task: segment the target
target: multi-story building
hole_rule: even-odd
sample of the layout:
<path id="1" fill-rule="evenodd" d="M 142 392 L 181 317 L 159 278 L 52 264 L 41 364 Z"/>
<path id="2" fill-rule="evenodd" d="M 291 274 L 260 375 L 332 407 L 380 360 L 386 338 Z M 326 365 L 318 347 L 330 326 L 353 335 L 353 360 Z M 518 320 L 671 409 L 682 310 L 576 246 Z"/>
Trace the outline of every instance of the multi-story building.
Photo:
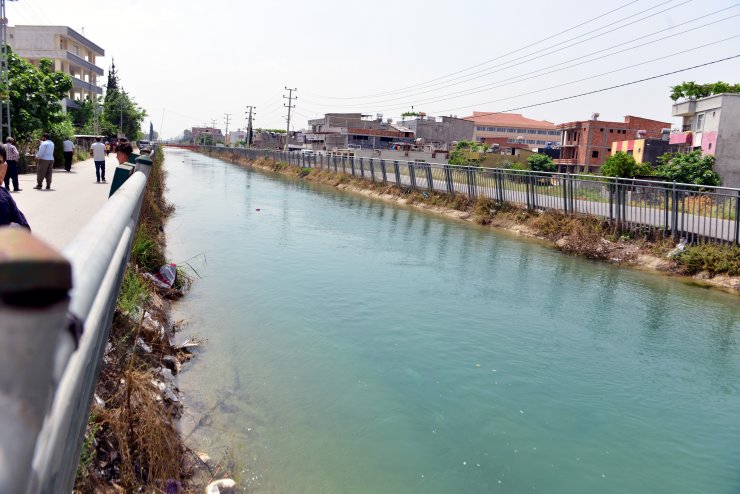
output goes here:
<path id="1" fill-rule="evenodd" d="M 530 149 L 556 144 L 559 139 L 560 133 L 553 122 L 536 120 L 525 117 L 521 114 L 474 112 L 473 115 L 464 118 L 474 123 L 473 141 L 482 142 L 487 138 L 505 138 L 507 143 L 516 144 L 524 144 Z"/>
<path id="2" fill-rule="evenodd" d="M 740 187 L 740 94 L 723 93 L 699 99 L 682 101 L 673 105 L 673 116 L 682 118 L 682 128 L 680 132 L 671 134 L 670 142 L 679 146 L 682 151 L 690 151 L 699 148 L 703 154 L 715 155 L 715 169 L 722 178 L 723 185 L 733 187 Z"/>
<path id="3" fill-rule="evenodd" d="M 664 138 L 658 139 L 636 139 L 620 141 L 616 141 L 612 143 L 611 152 L 612 155 L 619 151 L 624 152 L 633 157 L 637 163 L 650 163 L 656 166 L 658 157 L 664 154 L 678 151 L 678 146 L 670 144 L 668 138 L 669 133 L 665 133 Z"/>
<path id="4" fill-rule="evenodd" d="M 206 127 L 192 127 L 191 132 L 192 138 L 195 143 L 200 143 L 204 141 L 208 135 L 210 136 L 212 143 L 224 143 L 224 136 L 220 128 Z"/>
<path id="5" fill-rule="evenodd" d="M 475 123 L 469 120 L 445 116 L 440 118 L 436 118 L 431 116 L 422 115 L 414 120 L 404 120 L 400 123 L 411 130 L 414 134 L 415 138 L 421 138 L 427 143 L 438 149 L 449 149 L 450 144 L 456 141 L 473 139 Z"/>
<path id="6" fill-rule="evenodd" d="M 326 150 L 356 148 L 375 149 L 386 149 L 394 142 L 411 142 L 415 138 L 412 130 L 402 125 L 395 124 L 390 121 L 384 122 L 381 115 L 371 120 L 371 116 L 358 113 L 328 113 L 322 118 L 309 120 L 308 123 L 311 129 L 305 133 L 305 142 L 316 150 Z"/>
<path id="7" fill-rule="evenodd" d="M 98 86 L 97 77 L 104 75 L 104 70 L 96 65 L 97 57 L 105 56 L 104 49 L 67 26 L 42 26 L 20 25 L 8 28 L 8 43 L 19 56 L 38 66 L 40 59 L 47 58 L 52 60 L 55 70 L 71 75 L 73 83 L 73 87 L 68 97 L 62 101 L 63 108 L 73 108 L 77 106 L 75 102 L 94 97 L 102 94 L 102 88 Z"/>
<path id="8" fill-rule="evenodd" d="M 612 144 L 616 141 L 622 141 L 637 138 L 650 138 L 661 139 L 664 129 L 670 129 L 670 123 L 653 120 L 629 115 L 624 117 L 624 122 L 612 122 L 598 120 L 599 114 L 595 112 L 590 120 L 569 122 L 557 125 L 557 129 L 561 132 L 561 158 L 555 161 L 561 171 L 582 172 L 596 172 L 607 158 L 612 154 Z"/>

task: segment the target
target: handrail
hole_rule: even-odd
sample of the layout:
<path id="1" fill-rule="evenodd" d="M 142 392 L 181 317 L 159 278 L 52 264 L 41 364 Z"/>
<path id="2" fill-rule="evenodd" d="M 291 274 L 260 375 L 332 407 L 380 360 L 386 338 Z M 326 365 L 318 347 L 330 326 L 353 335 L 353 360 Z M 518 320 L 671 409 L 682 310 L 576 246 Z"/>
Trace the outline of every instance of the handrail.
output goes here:
<path id="1" fill-rule="evenodd" d="M 122 279 L 135 234 L 150 168 L 150 160 L 137 161 L 137 169 L 62 251 L 64 258 L 55 253 L 71 271 L 71 283 L 53 305 L 28 309 L 23 301 L 16 307 L 3 305 L 6 295 L 0 303 L 0 315 L 21 331 L 9 334 L 31 351 L 24 360 L 17 358 L 17 367 L 13 376 L 0 376 L 0 428 L 18 428 L 11 440 L 0 441 L 0 491 L 29 494 L 71 492 L 74 484 L 82 442 Z M 44 273 L 36 266 L 39 260 L 31 259 L 22 265 L 0 262 L 0 290 L 8 272 L 30 273 L 39 279 L 36 294 L 48 292 Z M 28 395 L 35 396 L 33 414 L 18 409 L 29 403 Z M 38 240 L 28 234 L 20 240 L 30 245 L 39 244 Z M 25 427 L 26 415 L 38 416 L 33 427 Z M 72 334 L 80 337 L 75 350 Z M 17 303 L 23 292 L 10 298 Z M 4 356 L 4 349 L 0 348 L 0 361 Z M 40 335 L 50 335 L 43 341 Z M 8 439 L 1 432 L 0 439 Z"/>

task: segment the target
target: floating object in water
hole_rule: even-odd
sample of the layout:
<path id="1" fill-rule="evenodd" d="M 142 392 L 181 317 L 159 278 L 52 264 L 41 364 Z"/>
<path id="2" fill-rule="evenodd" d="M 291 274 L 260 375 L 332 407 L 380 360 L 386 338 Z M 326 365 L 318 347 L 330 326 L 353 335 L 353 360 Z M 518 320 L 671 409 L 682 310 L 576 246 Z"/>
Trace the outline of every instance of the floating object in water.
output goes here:
<path id="1" fill-rule="evenodd" d="M 262 210 L 260 208 L 256 208 L 256 212 L 257 210 L 258 212 Z"/>

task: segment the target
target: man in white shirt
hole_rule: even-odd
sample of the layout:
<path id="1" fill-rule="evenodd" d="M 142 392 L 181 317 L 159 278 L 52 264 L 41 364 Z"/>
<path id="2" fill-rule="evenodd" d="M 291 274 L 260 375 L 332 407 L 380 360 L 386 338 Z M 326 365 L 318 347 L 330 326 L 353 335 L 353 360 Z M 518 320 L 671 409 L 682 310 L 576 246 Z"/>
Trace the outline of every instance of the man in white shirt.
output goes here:
<path id="1" fill-rule="evenodd" d="M 65 170 L 69 172 L 71 171 L 72 162 L 73 154 L 75 147 L 74 143 L 67 137 L 63 142 L 63 151 L 65 162 Z"/>
<path id="2" fill-rule="evenodd" d="M 50 138 L 50 134 L 44 133 L 42 137 L 40 146 L 36 155 L 37 161 L 37 186 L 33 187 L 36 189 L 42 189 L 42 183 L 45 177 L 46 181 L 46 190 L 50 189 L 54 159 L 54 144 Z"/>
<path id="3" fill-rule="evenodd" d="M 96 142 L 91 145 L 91 151 L 95 165 L 96 176 L 98 184 L 101 182 L 106 183 L 105 176 L 105 160 L 106 150 L 105 146 L 101 141 L 101 137 L 96 137 Z"/>

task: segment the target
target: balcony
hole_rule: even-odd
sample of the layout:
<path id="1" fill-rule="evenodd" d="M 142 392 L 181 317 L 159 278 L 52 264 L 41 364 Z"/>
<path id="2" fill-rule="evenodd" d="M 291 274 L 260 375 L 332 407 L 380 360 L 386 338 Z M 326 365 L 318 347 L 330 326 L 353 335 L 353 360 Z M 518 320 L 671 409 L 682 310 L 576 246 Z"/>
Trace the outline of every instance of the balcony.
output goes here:
<path id="1" fill-rule="evenodd" d="M 102 88 L 84 81 L 75 77 L 71 76 L 73 83 L 73 87 L 79 89 L 83 89 L 89 92 L 92 92 L 96 94 L 102 94 Z"/>
<path id="2" fill-rule="evenodd" d="M 672 116 L 677 117 L 681 116 L 685 117 L 692 116 L 696 113 L 696 100 L 687 100 L 680 103 L 675 103 L 672 108 Z"/>
<path id="3" fill-rule="evenodd" d="M 556 165 L 573 165 L 577 164 L 577 160 L 573 158 L 574 159 L 555 159 L 553 160 Z"/>
<path id="4" fill-rule="evenodd" d="M 693 141 L 693 136 L 692 132 L 680 132 L 678 133 L 674 133 L 670 135 L 669 144 L 676 144 L 681 146 L 686 145 L 691 146 Z"/>
<path id="5" fill-rule="evenodd" d="M 83 58 L 76 55 L 66 50 L 66 54 L 65 58 L 70 62 L 100 76 L 104 75 L 104 70 L 101 68 L 89 62 Z"/>

